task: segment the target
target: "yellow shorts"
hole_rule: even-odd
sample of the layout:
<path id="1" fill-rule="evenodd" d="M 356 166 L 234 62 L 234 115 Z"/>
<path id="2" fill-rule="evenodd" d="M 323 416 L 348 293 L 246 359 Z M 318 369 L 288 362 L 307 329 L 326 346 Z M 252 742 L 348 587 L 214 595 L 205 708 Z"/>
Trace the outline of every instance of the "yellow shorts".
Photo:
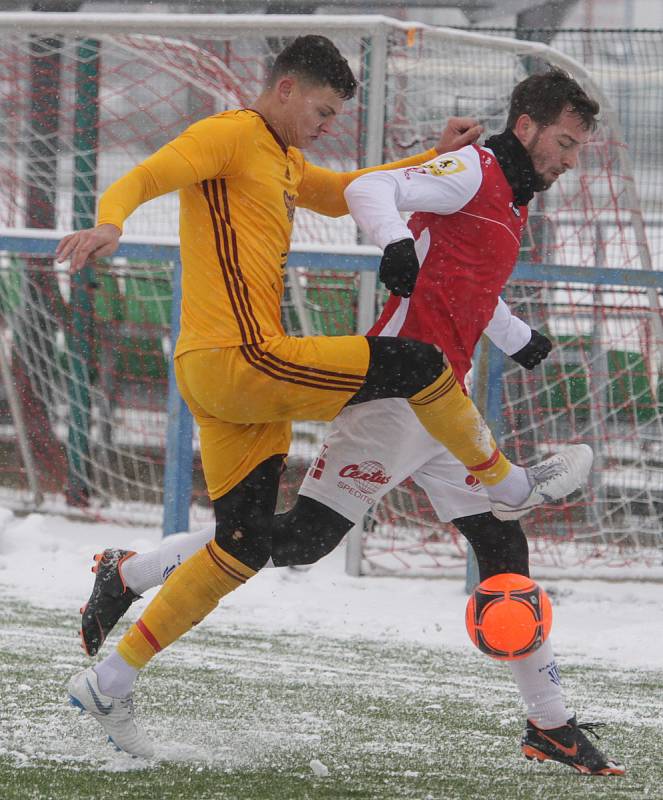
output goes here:
<path id="1" fill-rule="evenodd" d="M 175 360 L 176 377 L 180 392 L 199 425 L 202 463 L 210 499 L 214 500 L 227 493 L 263 461 L 276 454 L 288 454 L 292 420 L 332 420 L 364 383 L 369 361 L 369 346 L 363 336 L 305 337 L 280 336 L 256 345 L 188 351 Z"/>

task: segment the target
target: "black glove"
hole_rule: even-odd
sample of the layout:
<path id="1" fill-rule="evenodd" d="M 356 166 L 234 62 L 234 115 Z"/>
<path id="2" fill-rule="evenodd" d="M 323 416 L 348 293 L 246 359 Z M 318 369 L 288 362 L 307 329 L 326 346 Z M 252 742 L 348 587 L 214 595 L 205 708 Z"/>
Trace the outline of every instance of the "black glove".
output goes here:
<path id="1" fill-rule="evenodd" d="M 530 342 L 510 357 L 517 363 L 526 369 L 531 370 L 535 367 L 548 356 L 552 348 L 552 343 L 547 337 L 536 330 L 532 328 Z"/>
<path id="2" fill-rule="evenodd" d="M 395 296 L 410 297 L 413 292 L 419 270 L 419 264 L 414 245 L 414 240 L 409 238 L 394 242 L 386 246 L 380 263 L 379 276 L 381 281 Z"/>

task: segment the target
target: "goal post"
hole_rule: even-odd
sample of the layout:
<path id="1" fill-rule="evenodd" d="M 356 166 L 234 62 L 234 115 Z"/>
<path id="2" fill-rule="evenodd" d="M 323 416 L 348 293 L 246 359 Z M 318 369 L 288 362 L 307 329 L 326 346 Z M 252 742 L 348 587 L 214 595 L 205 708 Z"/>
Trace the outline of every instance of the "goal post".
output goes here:
<path id="1" fill-rule="evenodd" d="M 379 16 L 335 16 L 0 13 L 0 330 L 13 381 L 0 397 L 0 503 L 34 509 L 34 496 L 43 496 L 42 506 L 94 518 L 160 524 L 164 501 L 178 500 L 165 530 L 198 523 L 206 514 L 196 432 L 172 402 L 171 342 L 177 305 L 176 264 L 177 199 L 171 194 L 145 205 L 128 220 L 121 255 L 87 277 L 83 292 L 53 260 L 52 241 L 71 228 L 75 213 L 93 214 L 94 201 L 111 182 L 200 117 L 249 104 L 261 88 L 275 50 L 301 32 L 330 35 L 359 78 L 359 94 L 337 121 L 337 132 L 307 154 L 313 161 L 340 171 L 396 158 L 432 147 L 449 115 L 475 115 L 490 134 L 503 129 L 510 92 L 534 62 L 565 67 L 602 104 L 601 122 L 574 171 L 533 201 L 516 278 L 507 286 L 506 299 L 529 323 L 549 334 L 557 346 L 541 370 L 527 376 L 484 346 L 478 367 L 494 377 L 487 385 L 475 379 L 475 391 L 488 387 L 483 410 L 495 426 L 501 425 L 505 450 L 520 463 L 533 463 L 565 441 L 588 439 L 598 453 L 594 482 L 579 500 L 528 522 L 534 561 L 551 567 L 661 563 L 662 458 L 658 446 L 663 409 L 659 267 L 663 264 L 663 215 L 658 204 L 663 181 L 663 157 L 650 140 L 622 135 L 624 97 L 637 96 L 652 120 L 663 115 L 662 33 L 639 33 L 648 46 L 627 62 L 596 48 L 586 62 L 537 42 L 402 22 Z M 351 218 L 325 219 L 300 208 L 296 214 L 283 317 L 291 333 L 365 332 L 384 298 L 376 282 L 377 253 L 361 244 Z M 359 572 L 398 574 L 446 574 L 465 561 L 465 548 L 453 531 L 438 525 L 417 488 L 407 483 L 375 509 L 361 533 Z M 323 424 L 296 425 L 286 489 L 291 494 L 325 432 Z M 73 474 L 89 495 L 78 507 L 66 502 L 67 476 Z M 34 197 L 51 200 L 45 231 L 34 231 Z M 34 88 L 57 82 L 57 93 L 33 105 Z M 169 463 L 184 465 L 183 474 L 169 471 Z M 637 191 L 646 187 L 643 209 Z"/>

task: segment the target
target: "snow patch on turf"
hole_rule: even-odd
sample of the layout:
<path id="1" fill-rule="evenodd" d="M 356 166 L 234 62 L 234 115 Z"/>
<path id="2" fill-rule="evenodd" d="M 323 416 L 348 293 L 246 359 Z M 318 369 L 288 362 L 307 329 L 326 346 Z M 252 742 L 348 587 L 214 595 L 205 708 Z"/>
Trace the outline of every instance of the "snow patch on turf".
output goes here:
<path id="1" fill-rule="evenodd" d="M 294 632 L 339 639 L 357 639 L 417 643 L 432 649 L 462 649 L 484 658 L 470 643 L 464 628 L 465 591 L 462 579 L 353 578 L 344 573 L 344 550 L 342 546 L 308 570 L 268 569 L 226 598 L 200 628 L 206 628 L 280 635 Z M 33 514 L 21 518 L 0 507 L 0 593 L 42 608 L 56 608 L 72 615 L 72 627 L 78 627 L 78 609 L 89 596 L 94 577 L 91 571 L 93 554 L 109 546 L 144 551 L 158 546 L 162 535 L 157 528 L 132 528 L 107 524 L 72 521 L 59 516 Z M 663 587 L 656 583 L 569 580 L 563 578 L 541 584 L 550 589 L 554 613 L 552 643 L 558 657 L 582 663 L 612 663 L 642 669 L 658 669 L 663 662 L 663 637 L 652 636 L 652 620 L 663 619 Z M 137 619 L 150 597 L 134 604 L 126 617 Z"/>

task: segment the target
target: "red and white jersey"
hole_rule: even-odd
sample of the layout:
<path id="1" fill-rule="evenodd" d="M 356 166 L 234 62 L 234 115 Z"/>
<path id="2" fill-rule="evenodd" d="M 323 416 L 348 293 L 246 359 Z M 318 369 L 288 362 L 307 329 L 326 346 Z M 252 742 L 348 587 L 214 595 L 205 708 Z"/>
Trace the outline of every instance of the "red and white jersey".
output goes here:
<path id="1" fill-rule="evenodd" d="M 474 145 L 438 157 L 420 166 L 367 174 L 354 181 L 346 190 L 345 194 L 351 213 L 359 225 L 379 247 L 407 238 L 414 238 L 421 269 L 411 298 L 390 297 L 379 319 L 369 334 L 407 337 L 439 345 L 461 383 L 470 367 L 475 347 L 483 331 L 507 354 L 515 353 L 529 342 L 532 331 L 523 321 L 512 315 L 499 296 L 515 265 L 527 216 L 527 206 L 514 207 L 513 192 L 491 150 Z M 399 213 L 414 211 L 407 226 Z"/>

